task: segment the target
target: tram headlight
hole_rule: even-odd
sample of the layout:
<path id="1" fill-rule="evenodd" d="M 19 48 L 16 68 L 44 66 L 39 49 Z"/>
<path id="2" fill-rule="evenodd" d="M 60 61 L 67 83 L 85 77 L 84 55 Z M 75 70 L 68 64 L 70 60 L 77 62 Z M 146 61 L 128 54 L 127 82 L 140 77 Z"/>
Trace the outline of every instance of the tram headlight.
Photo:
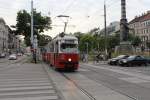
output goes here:
<path id="1" fill-rule="evenodd" d="M 70 62 L 73 60 L 70 58 L 67 60 Z"/>

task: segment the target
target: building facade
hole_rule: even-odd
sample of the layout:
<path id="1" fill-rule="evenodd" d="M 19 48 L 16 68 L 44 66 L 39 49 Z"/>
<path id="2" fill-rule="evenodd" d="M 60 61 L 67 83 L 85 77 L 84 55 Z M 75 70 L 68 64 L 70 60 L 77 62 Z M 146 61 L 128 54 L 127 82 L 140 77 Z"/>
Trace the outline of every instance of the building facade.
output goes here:
<path id="1" fill-rule="evenodd" d="M 9 51 L 14 51 L 15 48 L 16 50 L 16 44 L 15 43 L 16 39 L 16 35 L 15 34 L 10 28 L 11 27 L 7 27 L 9 28 L 8 41 L 8 47 Z"/>
<path id="2" fill-rule="evenodd" d="M 5 22 L 3 18 L 0 18 L 0 53 L 6 52 L 8 49 L 8 39 L 9 29 L 7 25 L 6 26 Z"/>
<path id="3" fill-rule="evenodd" d="M 111 23 L 110 24 L 110 25 L 106 27 L 107 33 L 107 35 L 115 35 L 118 30 L 119 32 L 120 28 L 120 22 L 116 21 L 115 21 Z M 103 37 L 105 34 L 105 32 L 103 28 L 100 32 L 100 33 Z"/>
<path id="4" fill-rule="evenodd" d="M 135 35 L 136 36 L 140 37 L 141 41 L 142 40 L 144 47 L 146 44 L 146 42 L 150 40 L 150 11 L 147 12 L 147 13 L 140 15 L 142 16 L 137 16 L 132 20 L 129 22 L 129 26 L 131 31 L 129 32 Z"/>

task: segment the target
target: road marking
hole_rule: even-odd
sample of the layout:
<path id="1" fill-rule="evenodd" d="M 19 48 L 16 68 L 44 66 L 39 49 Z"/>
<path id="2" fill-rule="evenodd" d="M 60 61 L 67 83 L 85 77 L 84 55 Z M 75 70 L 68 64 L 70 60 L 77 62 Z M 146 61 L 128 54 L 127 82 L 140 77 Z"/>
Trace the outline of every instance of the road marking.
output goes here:
<path id="1" fill-rule="evenodd" d="M 53 84 L 50 80 L 47 74 L 43 68 L 41 67 L 44 67 L 40 64 L 25 63 L 23 64 L 19 62 L 13 64 L 5 66 L 5 63 L 3 68 L 0 68 L 1 73 L 0 74 L 0 100 L 58 100 L 58 99 L 60 100 L 60 98 L 59 94 L 57 90 Z M 3 70 L 3 69 L 7 69 L 8 70 Z"/>
<path id="2" fill-rule="evenodd" d="M 42 96 L 38 97 L 27 97 L 13 98 L 1 98 L 1 100 L 57 100 L 58 98 L 58 96 Z"/>
<path id="3" fill-rule="evenodd" d="M 81 68 L 80 67 L 79 71 L 91 71 L 86 69 Z"/>
<path id="4" fill-rule="evenodd" d="M 132 83 L 141 83 L 150 82 L 150 81 L 144 80 L 139 78 L 133 77 L 130 77 L 126 78 L 119 78 L 119 79 Z"/>
<path id="5" fill-rule="evenodd" d="M 15 90 L 26 90 L 30 89 L 28 90 L 33 89 L 53 89 L 53 87 L 51 86 L 42 86 L 38 87 L 21 87 L 13 88 L 15 87 L 10 88 L 12 87 L 6 88 L 0 88 L 0 91 L 5 91 L 12 90 L 10 91 Z"/>
<path id="6" fill-rule="evenodd" d="M 45 86 L 43 85 L 50 86 L 52 84 L 50 83 L 23 83 L 21 84 L 0 84 L 0 88 L 3 87 L 19 87 L 24 86 L 22 87 L 27 86 L 43 86 L 41 85 Z"/>
<path id="7" fill-rule="evenodd" d="M 113 69 L 105 67 L 100 66 L 102 67 L 98 66 L 97 66 L 89 64 L 82 64 L 85 65 L 90 66 L 96 68 L 107 70 L 118 73 L 127 75 L 133 77 L 135 77 L 142 80 L 147 80 L 142 82 L 150 82 L 150 76 L 142 74 L 143 73 L 131 72 L 133 73 L 125 71 L 118 69 Z"/>
<path id="8" fill-rule="evenodd" d="M 8 93 L 2 92 L 0 94 L 0 96 L 4 96 L 15 95 L 26 95 L 30 94 L 28 95 L 41 94 L 53 94 L 57 92 L 54 90 L 42 90 L 40 91 L 28 91 L 24 92 L 26 91 L 21 92 L 23 91 L 19 92 L 21 91 L 17 92 L 6 92 Z"/>

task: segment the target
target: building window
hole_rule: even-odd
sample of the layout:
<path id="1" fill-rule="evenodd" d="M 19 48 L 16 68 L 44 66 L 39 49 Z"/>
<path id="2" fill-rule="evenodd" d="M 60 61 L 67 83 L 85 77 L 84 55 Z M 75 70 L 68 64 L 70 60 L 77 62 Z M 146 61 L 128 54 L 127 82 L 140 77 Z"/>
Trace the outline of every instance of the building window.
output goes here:
<path id="1" fill-rule="evenodd" d="M 148 23 L 148 26 L 150 26 L 150 20 Z"/>

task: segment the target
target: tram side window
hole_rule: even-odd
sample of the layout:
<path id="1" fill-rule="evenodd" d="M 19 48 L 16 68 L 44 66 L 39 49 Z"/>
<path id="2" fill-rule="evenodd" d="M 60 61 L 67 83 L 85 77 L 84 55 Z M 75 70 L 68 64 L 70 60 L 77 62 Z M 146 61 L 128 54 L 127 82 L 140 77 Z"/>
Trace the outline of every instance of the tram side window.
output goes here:
<path id="1" fill-rule="evenodd" d="M 50 47 L 50 52 L 54 52 L 54 44 L 51 44 Z"/>
<path id="2" fill-rule="evenodd" d="M 45 48 L 41 48 L 41 52 L 44 53 L 48 52 L 47 51 Z"/>

